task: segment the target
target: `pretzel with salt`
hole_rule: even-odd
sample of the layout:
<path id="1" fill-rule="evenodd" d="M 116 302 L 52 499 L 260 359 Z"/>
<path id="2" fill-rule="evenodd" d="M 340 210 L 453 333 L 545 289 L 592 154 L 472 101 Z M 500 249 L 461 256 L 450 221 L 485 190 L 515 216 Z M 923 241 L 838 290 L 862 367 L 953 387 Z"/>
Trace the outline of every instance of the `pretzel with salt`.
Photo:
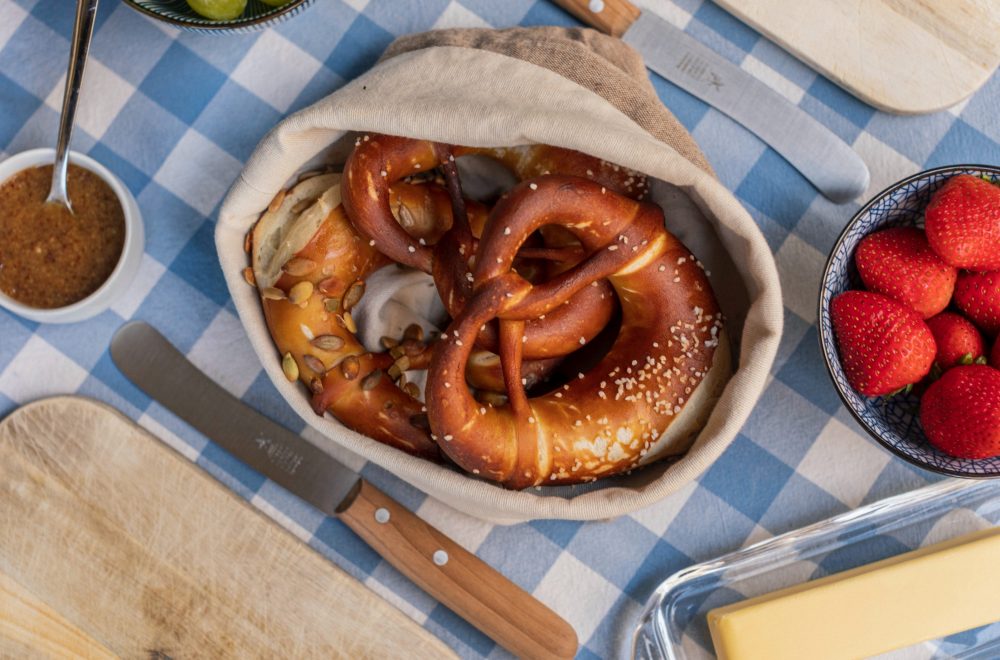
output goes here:
<path id="1" fill-rule="evenodd" d="M 473 294 L 445 332 L 430 362 L 426 399 L 430 429 L 444 452 L 463 469 L 516 489 L 541 484 L 576 483 L 626 471 L 663 454 L 684 451 L 697 424 L 690 418 L 678 423 L 691 403 L 710 371 L 718 374 L 727 360 L 714 360 L 721 341 L 722 317 L 704 271 L 688 250 L 664 228 L 663 213 L 657 206 L 628 199 L 595 182 L 575 177 L 549 175 L 519 184 L 494 207 L 480 241 L 473 277 Z M 621 328 L 612 349 L 597 365 L 549 393 L 529 399 L 520 378 L 525 323 L 560 306 L 579 291 L 589 289 L 606 278 L 616 293 L 622 310 Z M 510 268 L 519 247 L 539 226 L 558 223 L 576 236 L 588 255 L 579 264 L 545 283 L 530 283 Z M 509 402 L 500 406 L 484 405 L 472 398 L 464 382 L 465 366 L 483 323 L 499 318 L 499 349 Z"/>

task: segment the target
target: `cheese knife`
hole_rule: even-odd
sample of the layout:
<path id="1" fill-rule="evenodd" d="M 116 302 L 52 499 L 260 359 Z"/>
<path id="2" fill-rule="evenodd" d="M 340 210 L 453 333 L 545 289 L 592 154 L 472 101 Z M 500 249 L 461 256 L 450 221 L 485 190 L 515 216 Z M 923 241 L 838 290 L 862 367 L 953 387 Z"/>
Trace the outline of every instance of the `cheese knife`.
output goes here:
<path id="1" fill-rule="evenodd" d="M 643 11 L 626 0 L 554 0 L 555 3 L 591 27 L 621 39 L 642 55 L 648 68 L 728 116 L 767 143 L 793 166 L 825 196 L 835 203 L 844 203 L 859 197 L 867 188 L 871 177 L 866 164 L 853 149 L 826 127 L 771 88 L 680 29 L 649 11 Z"/>
<path id="2" fill-rule="evenodd" d="M 573 658 L 578 645 L 574 628 L 545 605 L 335 459 L 297 435 L 258 413 L 211 380 L 149 324 L 138 321 L 125 324 L 112 339 L 110 351 L 113 362 L 140 389 L 241 461 L 325 513 L 336 516 L 401 573 L 447 607 L 519 657 L 546 658 Z"/>

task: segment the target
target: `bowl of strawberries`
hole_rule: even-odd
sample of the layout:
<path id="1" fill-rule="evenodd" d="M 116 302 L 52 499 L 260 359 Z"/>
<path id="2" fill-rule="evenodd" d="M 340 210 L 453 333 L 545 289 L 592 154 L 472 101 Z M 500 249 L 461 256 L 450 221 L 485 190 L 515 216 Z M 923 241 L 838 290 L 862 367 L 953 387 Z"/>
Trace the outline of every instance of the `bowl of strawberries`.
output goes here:
<path id="1" fill-rule="evenodd" d="M 842 400 L 861 425 L 888 450 L 921 467 L 947 475 L 974 478 L 1000 477 L 1000 214 L 1000 166 L 964 165 L 931 169 L 900 181 L 873 198 L 852 218 L 836 242 L 824 270 L 818 313 L 821 348 L 830 375 Z"/>

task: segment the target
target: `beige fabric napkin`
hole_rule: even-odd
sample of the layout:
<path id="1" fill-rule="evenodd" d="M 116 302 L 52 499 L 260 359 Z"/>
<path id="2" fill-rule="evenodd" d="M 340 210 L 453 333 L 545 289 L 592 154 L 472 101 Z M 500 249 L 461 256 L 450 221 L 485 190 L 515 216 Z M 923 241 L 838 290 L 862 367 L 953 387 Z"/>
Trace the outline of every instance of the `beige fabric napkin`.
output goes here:
<path id="1" fill-rule="evenodd" d="M 215 238 L 224 274 L 247 333 L 269 376 L 290 405 L 319 433 L 311 434 L 324 449 L 342 456 L 347 451 L 382 466 L 423 491 L 467 513 L 503 523 L 538 518 L 600 519 L 618 516 L 656 502 L 696 478 L 722 453 L 738 432 L 764 388 L 780 337 L 783 314 L 777 273 L 769 248 L 751 217 L 717 180 L 693 139 L 657 99 L 638 54 L 619 41 L 584 29 L 521 28 L 503 31 L 464 29 L 431 32 L 397 39 L 373 69 L 321 101 L 285 119 L 260 143 L 222 206 Z M 512 492 L 443 466 L 416 459 L 348 430 L 333 418 L 315 416 L 303 388 L 285 381 L 255 293 L 240 276 L 248 260 L 242 248 L 244 235 L 274 195 L 299 172 L 321 162 L 342 163 L 358 132 L 378 132 L 473 146 L 509 146 L 541 142 L 574 149 L 647 173 L 653 179 L 650 198 L 664 207 L 667 226 L 708 266 L 736 353 L 736 368 L 692 449 L 680 460 L 655 464 L 630 474 L 585 486 Z"/>

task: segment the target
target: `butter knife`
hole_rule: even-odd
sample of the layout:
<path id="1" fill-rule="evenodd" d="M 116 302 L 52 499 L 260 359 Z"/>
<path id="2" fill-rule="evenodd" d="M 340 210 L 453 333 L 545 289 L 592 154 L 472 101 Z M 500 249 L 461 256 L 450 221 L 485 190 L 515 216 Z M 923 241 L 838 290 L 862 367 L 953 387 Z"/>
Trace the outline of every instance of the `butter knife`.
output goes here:
<path id="1" fill-rule="evenodd" d="M 680 29 L 649 11 L 642 11 L 627 0 L 553 0 L 561 7 L 588 25 L 623 40 L 642 55 L 648 68 L 731 118 L 756 135 L 782 156 L 832 202 L 843 203 L 853 200 L 865 192 L 871 179 L 867 166 L 853 149 L 826 127 L 771 88 Z"/>
<path id="2" fill-rule="evenodd" d="M 112 359 L 121 372 L 148 395 L 255 470 L 327 514 L 338 517 L 395 568 L 443 604 L 518 657 L 573 658 L 578 645 L 575 630 L 548 607 L 326 453 L 247 406 L 205 375 L 149 324 L 137 321 L 124 325 L 113 337 L 110 350 Z"/>

